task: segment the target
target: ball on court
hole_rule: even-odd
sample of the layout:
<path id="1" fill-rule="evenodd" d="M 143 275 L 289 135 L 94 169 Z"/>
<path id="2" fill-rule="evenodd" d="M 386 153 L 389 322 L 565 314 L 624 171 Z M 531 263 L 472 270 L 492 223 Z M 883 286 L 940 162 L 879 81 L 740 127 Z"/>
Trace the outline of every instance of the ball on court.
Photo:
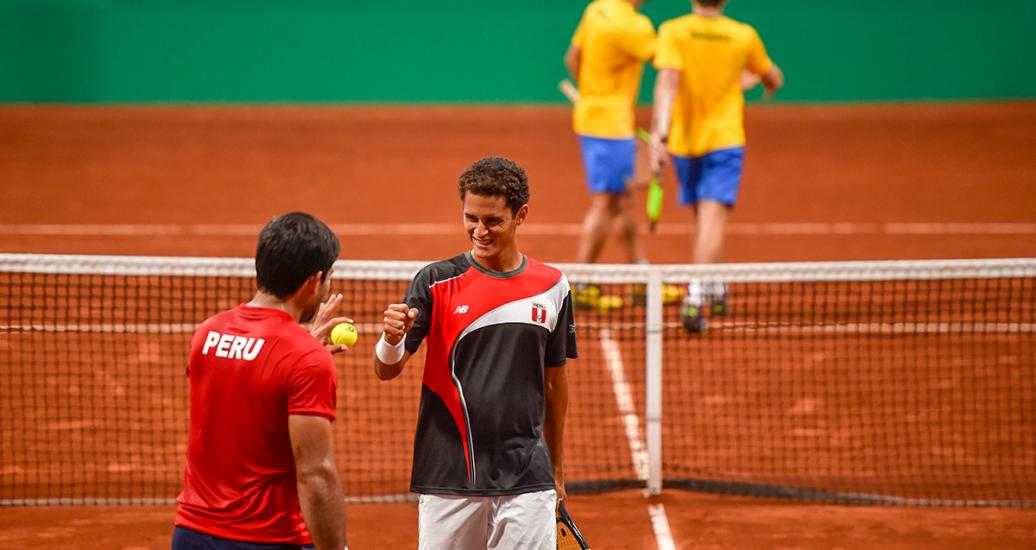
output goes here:
<path id="1" fill-rule="evenodd" d="M 342 345 L 351 346 L 357 341 L 358 335 L 355 326 L 349 323 L 340 323 L 333 328 L 331 332 L 331 342 L 335 345 Z"/>
<path id="2" fill-rule="evenodd" d="M 602 311 L 607 311 L 611 309 L 617 309 L 623 307 L 623 301 L 621 297 L 613 295 L 603 295 L 598 298 L 597 307 Z"/>

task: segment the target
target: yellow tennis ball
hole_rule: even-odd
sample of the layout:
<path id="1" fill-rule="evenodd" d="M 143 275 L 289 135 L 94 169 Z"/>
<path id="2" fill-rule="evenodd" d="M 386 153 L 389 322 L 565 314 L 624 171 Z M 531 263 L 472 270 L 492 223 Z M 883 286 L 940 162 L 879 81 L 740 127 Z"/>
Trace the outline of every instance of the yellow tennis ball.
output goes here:
<path id="1" fill-rule="evenodd" d="M 599 310 L 604 311 L 611 309 L 615 309 L 623 307 L 623 301 L 621 297 L 613 295 L 602 295 L 598 300 L 597 306 Z"/>
<path id="2" fill-rule="evenodd" d="M 355 326 L 349 323 L 340 323 L 333 328 L 331 332 L 331 342 L 335 345 L 341 345 L 352 346 L 357 341 L 358 335 Z"/>

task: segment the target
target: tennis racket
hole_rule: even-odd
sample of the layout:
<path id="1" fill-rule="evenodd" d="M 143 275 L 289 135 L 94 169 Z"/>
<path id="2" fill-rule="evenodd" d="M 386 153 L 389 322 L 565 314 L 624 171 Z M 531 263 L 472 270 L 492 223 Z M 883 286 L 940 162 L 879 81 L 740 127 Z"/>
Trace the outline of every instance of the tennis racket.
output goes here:
<path id="1" fill-rule="evenodd" d="M 558 87 L 559 91 L 572 103 L 574 104 L 578 102 L 580 98 L 580 94 L 577 87 L 568 79 L 564 79 L 559 82 Z"/>
<path id="2" fill-rule="evenodd" d="M 589 550 L 590 547 L 574 523 L 563 502 L 558 505 L 556 520 L 557 536 L 557 550 Z"/>

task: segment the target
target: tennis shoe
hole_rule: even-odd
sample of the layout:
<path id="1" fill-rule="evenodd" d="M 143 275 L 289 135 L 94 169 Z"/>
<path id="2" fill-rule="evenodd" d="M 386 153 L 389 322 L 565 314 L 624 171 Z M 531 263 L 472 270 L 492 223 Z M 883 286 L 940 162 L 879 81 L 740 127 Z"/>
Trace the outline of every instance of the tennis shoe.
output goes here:
<path id="1" fill-rule="evenodd" d="M 665 284 L 663 286 L 663 305 L 672 305 L 680 303 L 684 296 L 684 287 L 679 285 Z"/>
<path id="2" fill-rule="evenodd" d="M 599 303 L 601 296 L 601 289 L 595 285 L 580 284 L 576 286 L 572 294 L 573 301 L 576 308 L 581 309 L 598 309 Z"/>
<path id="3" fill-rule="evenodd" d="M 615 295 L 602 295 L 597 298 L 596 309 L 601 312 L 606 312 L 615 309 L 623 308 L 624 304 L 622 297 Z"/>
<path id="4" fill-rule="evenodd" d="M 669 284 L 663 284 L 662 293 L 662 301 L 663 305 L 674 305 L 680 303 L 684 295 L 684 290 L 681 286 Z M 646 287 L 641 282 L 633 285 L 631 293 L 632 295 L 632 300 L 634 304 L 642 305 L 646 303 Z"/>
<path id="5" fill-rule="evenodd" d="M 712 317 L 724 317 L 728 315 L 729 310 L 726 297 L 724 297 L 712 300 L 710 303 L 710 313 Z"/>
<path id="6" fill-rule="evenodd" d="M 686 298 L 683 302 L 681 320 L 684 328 L 688 333 L 695 334 L 704 332 L 707 328 L 707 324 L 702 315 L 702 311 L 700 305 L 690 303 Z"/>

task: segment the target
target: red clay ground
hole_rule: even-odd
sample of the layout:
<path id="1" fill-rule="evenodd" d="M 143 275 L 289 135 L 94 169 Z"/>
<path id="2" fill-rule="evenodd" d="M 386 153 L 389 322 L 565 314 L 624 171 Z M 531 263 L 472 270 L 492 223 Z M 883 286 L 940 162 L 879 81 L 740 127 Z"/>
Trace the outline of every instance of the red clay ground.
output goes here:
<path id="1" fill-rule="evenodd" d="M 1029 549 L 1036 538 L 1036 520 L 1032 511 L 991 509 L 930 509 L 827 506 L 669 491 L 660 500 L 666 508 L 677 550 L 704 549 L 745 550 L 770 549 L 857 549 L 912 550 L 920 548 L 983 550 Z M 0 508 L 0 545 L 6 548 L 88 548 L 119 550 L 168 549 L 173 507 L 103 507 L 81 508 Z M 636 490 L 602 495 L 571 497 L 569 508 L 593 548 L 607 550 L 654 550 L 657 546 L 643 499 Z M 416 549 L 417 506 L 405 504 L 349 506 L 347 510 L 350 549 Z"/>
<path id="2" fill-rule="evenodd" d="M 306 209 L 335 224 L 376 224 L 343 244 L 346 258 L 419 259 L 446 257 L 464 245 L 454 188 L 456 177 L 468 162 L 490 153 L 513 157 L 529 170 L 533 193 L 531 219 L 522 243 L 527 250 L 546 261 L 572 260 L 576 243 L 572 225 L 580 222 L 587 200 L 576 141 L 569 130 L 568 109 L 541 107 L 491 108 L 274 107 L 171 108 L 0 107 L 0 251 L 251 256 L 257 227 L 273 215 L 291 209 Z M 1036 256 L 1036 103 L 987 104 L 844 107 L 773 107 L 749 109 L 749 145 L 742 198 L 733 217 L 726 261 L 751 261 Z M 12 234 L 34 230 L 9 224 L 171 224 L 183 230 L 217 235 L 67 236 Z M 647 241 L 651 257 L 658 262 L 686 262 L 691 247 L 678 225 Z M 909 222 L 1022 224 L 1009 234 L 977 233 L 959 225 L 929 234 L 909 234 L 922 228 L 883 225 Z M 400 235 L 380 225 L 405 223 L 457 224 L 457 231 Z M 662 222 L 683 224 L 688 214 L 669 199 Z M 197 225 L 243 224 L 239 236 L 222 236 L 228 230 Z M 604 260 L 621 260 L 612 247 Z M 808 223 L 802 227 L 765 224 Z"/>
<path id="3" fill-rule="evenodd" d="M 524 251 L 547 261 L 572 261 L 577 227 L 587 203 L 576 142 L 569 131 L 567 108 L 476 108 L 160 107 L 154 108 L 0 107 L 0 251 L 250 257 L 258 228 L 272 215 L 295 208 L 313 212 L 342 230 L 345 258 L 430 259 L 446 257 L 463 248 L 454 178 L 469 161 L 489 153 L 513 157 L 528 168 L 533 188 L 532 219 L 522 239 Z M 751 109 L 748 118 L 750 144 L 741 200 L 733 216 L 726 260 L 741 261 L 1036 256 L 1036 103 L 851 107 L 768 107 Z M 1036 540 L 1036 511 L 818 506 L 667 491 L 663 498 L 678 548 L 917 548 L 1027 548 Z M 0 547 L 167 548 L 172 510 L 157 508 L 0 508 Z M 635 492 L 573 498 L 571 507 L 596 548 L 655 548 L 655 542 L 642 498 Z M 412 504 L 350 506 L 350 537 L 353 548 L 414 548 L 417 514 Z M 688 215 L 669 200 L 660 234 L 647 240 L 654 262 L 683 262 L 690 252 L 683 222 Z M 614 246 L 608 248 L 604 261 L 620 261 Z"/>

